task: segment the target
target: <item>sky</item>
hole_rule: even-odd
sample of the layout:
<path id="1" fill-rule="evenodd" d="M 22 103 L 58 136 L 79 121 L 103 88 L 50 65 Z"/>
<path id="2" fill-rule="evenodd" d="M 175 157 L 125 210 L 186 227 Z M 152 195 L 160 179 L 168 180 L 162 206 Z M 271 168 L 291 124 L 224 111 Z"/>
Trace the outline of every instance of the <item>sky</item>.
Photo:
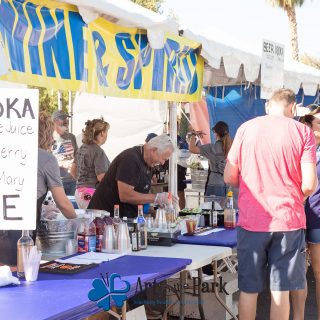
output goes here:
<path id="1" fill-rule="evenodd" d="M 286 54 L 290 54 L 290 43 L 288 18 L 284 10 L 272 7 L 266 0 L 165 0 L 162 9 L 165 15 L 172 11 L 177 18 L 182 29 L 188 29 L 197 31 L 206 34 L 214 35 L 218 33 L 220 37 L 225 37 L 237 44 L 240 40 L 244 44 L 248 46 L 253 53 L 262 53 L 262 39 L 272 40 L 285 45 L 285 50 Z M 306 53 L 315 57 L 320 58 L 320 43 L 319 26 L 320 0 L 306 0 L 304 5 L 296 10 L 298 26 L 298 36 L 300 55 Z"/>

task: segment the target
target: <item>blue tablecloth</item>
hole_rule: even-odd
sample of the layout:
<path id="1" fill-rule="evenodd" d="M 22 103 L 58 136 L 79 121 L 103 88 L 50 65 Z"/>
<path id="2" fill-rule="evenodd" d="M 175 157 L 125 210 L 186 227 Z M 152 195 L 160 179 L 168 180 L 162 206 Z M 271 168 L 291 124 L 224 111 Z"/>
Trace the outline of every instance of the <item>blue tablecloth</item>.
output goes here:
<path id="1" fill-rule="evenodd" d="M 177 241 L 178 243 L 187 244 L 199 245 L 218 246 L 222 246 L 234 248 L 237 244 L 237 236 L 236 229 L 229 229 L 225 230 L 209 234 L 210 235 L 200 236 L 180 236 Z"/>
<path id="2" fill-rule="evenodd" d="M 104 275 L 115 273 L 119 274 L 123 280 L 129 281 L 131 288 L 127 295 L 128 298 L 134 296 L 137 288 L 138 277 L 143 285 L 147 282 L 154 282 L 158 283 L 170 277 L 171 275 L 184 269 L 186 265 L 191 263 L 191 259 L 181 259 L 150 257 L 135 256 L 125 256 L 118 259 L 103 263 L 94 268 L 72 275 L 40 273 L 37 281 L 29 283 L 24 282 L 18 286 L 9 286 L 0 288 L 0 319 L 26 320 L 55 319 L 81 319 L 103 310 L 88 299 L 88 293 L 92 288 L 92 281 L 96 278 L 101 278 L 100 273 Z M 116 284 L 116 288 L 123 288 L 120 282 Z"/>

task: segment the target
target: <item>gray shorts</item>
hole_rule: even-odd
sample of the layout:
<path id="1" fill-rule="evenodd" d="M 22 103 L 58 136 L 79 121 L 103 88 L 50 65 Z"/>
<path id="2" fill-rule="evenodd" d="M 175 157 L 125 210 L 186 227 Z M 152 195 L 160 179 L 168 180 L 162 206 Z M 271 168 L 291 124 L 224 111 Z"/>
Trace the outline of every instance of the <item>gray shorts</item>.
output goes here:
<path id="1" fill-rule="evenodd" d="M 305 237 L 303 229 L 299 230 L 284 232 L 254 232 L 248 231 L 239 227 L 237 231 L 238 276 L 239 282 L 239 289 L 244 292 L 251 293 L 258 293 L 263 291 L 266 287 L 268 281 L 271 291 L 287 291 L 305 289 L 306 283 Z"/>

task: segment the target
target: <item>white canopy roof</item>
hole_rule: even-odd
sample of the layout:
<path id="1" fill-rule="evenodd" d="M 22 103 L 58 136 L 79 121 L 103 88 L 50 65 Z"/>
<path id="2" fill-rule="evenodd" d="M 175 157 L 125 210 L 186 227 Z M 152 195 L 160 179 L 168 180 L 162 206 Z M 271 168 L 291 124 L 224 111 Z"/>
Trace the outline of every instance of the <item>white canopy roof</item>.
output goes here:
<path id="1" fill-rule="evenodd" d="M 177 35 L 179 26 L 177 22 L 162 15 L 156 13 L 132 2 L 128 0 L 70 0 L 59 0 L 77 6 L 84 21 L 87 23 L 94 20 L 99 16 L 101 16 L 114 23 L 127 27 L 133 27 L 147 30 L 148 39 L 151 47 L 157 49 L 163 47 L 163 40 L 165 32 L 169 32 Z"/>
<path id="2" fill-rule="evenodd" d="M 238 39 L 232 39 L 220 32 L 211 33 L 209 36 L 204 33 L 196 33 L 186 28 L 183 35 L 188 38 L 194 40 L 202 44 L 202 56 L 206 59 L 208 64 L 205 68 L 204 79 L 204 86 L 209 86 L 235 84 L 247 81 L 258 83 L 260 82 L 260 75 L 261 55 L 256 48 L 250 48 Z M 318 87 L 320 84 L 320 71 L 304 64 L 293 61 L 287 57 L 284 68 L 284 86 L 290 88 L 297 92 L 302 85 L 305 95 L 316 95 Z"/>
<path id="3" fill-rule="evenodd" d="M 260 78 L 261 52 L 255 48 L 251 48 L 242 42 L 239 38 L 235 39 L 219 31 L 210 28 L 210 34 L 197 31 L 197 32 L 185 29 L 183 36 L 202 44 L 202 49 L 201 53 L 208 63 L 205 67 L 203 86 L 227 85 L 238 84 L 247 81 L 259 84 Z M 151 47 L 157 49 L 163 47 L 163 41 L 165 32 L 169 32 L 174 34 L 178 34 L 179 26 L 177 22 L 164 16 L 151 11 L 128 0 L 60 0 L 60 1 L 77 6 L 81 15 L 85 22 L 90 22 L 101 16 L 110 21 L 126 27 L 134 27 L 147 30 L 148 37 Z M 305 95 L 316 95 L 320 82 L 320 71 L 316 69 L 297 62 L 285 58 L 284 79 L 284 86 L 292 88 L 296 93 L 302 85 Z"/>

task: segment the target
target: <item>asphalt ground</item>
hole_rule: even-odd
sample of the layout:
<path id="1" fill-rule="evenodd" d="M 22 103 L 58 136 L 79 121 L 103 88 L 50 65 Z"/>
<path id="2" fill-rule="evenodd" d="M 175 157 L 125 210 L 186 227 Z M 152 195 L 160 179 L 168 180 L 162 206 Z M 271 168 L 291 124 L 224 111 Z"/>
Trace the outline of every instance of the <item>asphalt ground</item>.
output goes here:
<path id="1" fill-rule="evenodd" d="M 309 267 L 307 274 L 308 290 L 308 294 L 306 302 L 305 313 L 305 320 L 317 320 L 317 309 L 316 300 L 315 285 L 315 281 L 311 267 Z M 266 291 L 259 295 L 258 299 L 257 310 L 257 315 L 256 320 L 269 320 L 270 310 L 270 303 L 271 299 L 270 296 L 270 292 Z M 224 320 L 222 319 L 218 319 L 213 316 L 213 318 L 207 320 Z M 179 318 L 173 317 L 169 317 L 170 320 L 176 320 Z M 293 320 L 292 313 L 292 307 L 291 309 L 290 320 Z M 191 320 L 191 318 L 185 318 L 185 320 Z M 236 299 L 236 294 L 235 297 Z"/>

